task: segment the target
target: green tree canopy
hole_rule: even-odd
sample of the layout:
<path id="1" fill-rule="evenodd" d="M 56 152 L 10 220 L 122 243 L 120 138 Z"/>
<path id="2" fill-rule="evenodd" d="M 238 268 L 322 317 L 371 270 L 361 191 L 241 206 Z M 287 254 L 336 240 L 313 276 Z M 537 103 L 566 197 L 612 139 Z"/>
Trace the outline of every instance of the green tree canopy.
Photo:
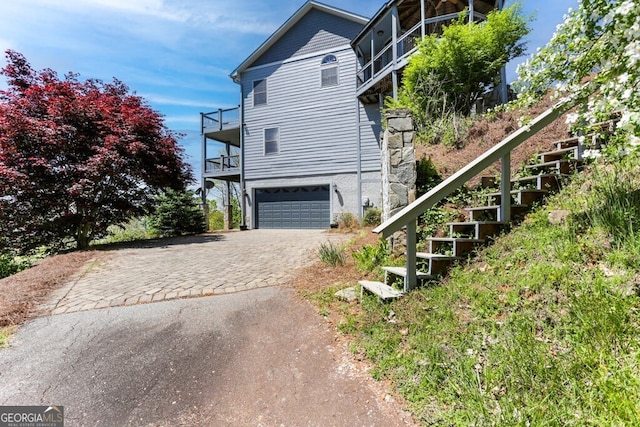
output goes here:
<path id="1" fill-rule="evenodd" d="M 157 196 L 156 201 L 157 205 L 149 220 L 150 226 L 160 235 L 164 237 L 177 236 L 185 234 L 194 234 L 201 233 L 205 231 L 203 212 L 199 205 L 199 200 L 193 191 L 179 191 L 168 189 L 163 193 Z"/>
<path id="2" fill-rule="evenodd" d="M 22 54 L 8 50 L 7 63 L 0 73 L 7 78 L 8 88 L 0 91 L 0 246 L 26 252 L 42 245 L 55 249 L 66 247 L 73 240 L 79 248 L 86 248 L 91 240 L 104 235 L 110 225 L 124 222 L 133 216 L 144 214 L 153 206 L 153 196 L 166 188 L 182 189 L 192 180 L 191 168 L 185 161 L 175 133 L 167 128 L 161 115 L 149 107 L 144 99 L 130 92 L 128 87 L 118 80 L 108 83 L 92 79 L 81 81 L 76 74 L 68 74 L 61 80 L 53 70 L 34 71 Z"/>
<path id="3" fill-rule="evenodd" d="M 400 104 L 411 108 L 418 120 L 440 115 L 444 112 L 453 112 L 468 115 L 478 97 L 490 89 L 498 82 L 501 68 L 510 60 L 523 54 L 525 50 L 525 44 L 522 40 L 530 31 L 527 25 L 528 20 L 521 15 L 521 5 L 517 3 L 501 11 L 492 11 L 483 22 L 467 22 L 466 13 L 462 13 L 458 19 L 443 28 L 442 35 L 433 34 L 423 38 L 418 47 L 418 52 L 411 57 L 403 75 L 403 86 L 399 95 Z"/>

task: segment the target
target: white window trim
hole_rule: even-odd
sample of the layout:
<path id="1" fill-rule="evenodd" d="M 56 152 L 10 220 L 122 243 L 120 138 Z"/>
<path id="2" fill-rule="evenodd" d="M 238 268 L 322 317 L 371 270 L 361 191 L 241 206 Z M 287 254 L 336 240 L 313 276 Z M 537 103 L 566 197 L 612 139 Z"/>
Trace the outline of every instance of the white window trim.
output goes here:
<path id="1" fill-rule="evenodd" d="M 278 126 L 273 126 L 269 127 L 265 127 L 263 130 L 263 155 L 266 156 L 273 156 L 278 155 L 280 154 L 281 142 L 281 138 L 280 127 Z M 266 134 L 267 130 L 271 130 L 273 129 L 277 129 L 277 151 L 273 152 L 267 153 L 266 146 L 267 148 L 267 143 Z"/>
<path id="2" fill-rule="evenodd" d="M 329 88 L 339 86 L 340 82 L 340 62 L 335 54 L 329 54 L 323 56 L 321 60 L 320 69 L 320 88 Z M 333 84 L 323 85 L 323 71 L 333 68 L 337 69 L 336 70 L 336 82 L 337 83 Z M 336 61 L 331 63 L 323 64 L 322 63 L 327 56 L 334 56 L 336 59 Z"/>

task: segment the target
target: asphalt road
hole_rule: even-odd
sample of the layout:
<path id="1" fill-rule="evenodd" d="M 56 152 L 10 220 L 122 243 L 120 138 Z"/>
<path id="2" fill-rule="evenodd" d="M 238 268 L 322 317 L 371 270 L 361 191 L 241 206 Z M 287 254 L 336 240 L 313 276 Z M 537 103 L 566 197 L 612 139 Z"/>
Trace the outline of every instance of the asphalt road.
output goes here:
<path id="1" fill-rule="evenodd" d="M 77 312 L 35 319 L 22 327 L 12 341 L 12 348 L 0 350 L 0 405 L 64 405 L 66 426 L 392 426 L 409 424 L 408 418 L 354 365 L 325 322 L 308 303 L 300 300 L 288 289 L 270 287 L 232 294 Z"/>

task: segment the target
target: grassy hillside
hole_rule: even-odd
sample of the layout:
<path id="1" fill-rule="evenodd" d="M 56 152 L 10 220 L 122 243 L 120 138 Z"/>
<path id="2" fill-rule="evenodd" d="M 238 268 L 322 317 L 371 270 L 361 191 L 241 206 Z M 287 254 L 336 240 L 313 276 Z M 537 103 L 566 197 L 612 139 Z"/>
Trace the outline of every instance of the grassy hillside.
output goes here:
<path id="1" fill-rule="evenodd" d="M 406 400 L 411 410 L 424 425 L 529 425 L 533 426 L 640 425 L 640 160 L 631 156 L 616 163 L 591 166 L 511 232 L 499 238 L 494 245 L 485 249 L 470 264 L 456 267 L 446 280 L 413 292 L 396 302 L 381 304 L 372 296 L 367 296 L 359 308 L 343 306 L 336 310 L 343 315 L 339 328 L 353 338 L 352 350 L 373 363 L 373 376 L 391 381 Z"/>

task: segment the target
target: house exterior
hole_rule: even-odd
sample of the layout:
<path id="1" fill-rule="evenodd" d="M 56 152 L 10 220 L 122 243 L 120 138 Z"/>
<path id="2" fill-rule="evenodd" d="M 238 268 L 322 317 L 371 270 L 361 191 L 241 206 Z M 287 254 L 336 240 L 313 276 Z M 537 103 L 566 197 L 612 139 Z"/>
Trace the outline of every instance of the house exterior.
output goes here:
<path id="1" fill-rule="evenodd" d="M 486 12 L 500 6 L 501 1 L 461 0 L 391 0 L 371 19 L 314 1 L 308 1 L 230 75 L 241 89 L 240 107 L 201 115 L 203 142 L 203 190 L 207 189 L 213 180 L 221 180 L 230 194 L 233 182 L 238 182 L 244 228 L 329 228 L 342 214 L 350 213 L 360 218 L 367 207 L 381 207 L 381 107 L 385 96 L 395 96 L 407 59 L 414 50 L 416 38 L 439 29 L 443 23 L 457 17 L 458 12 L 469 6 L 471 19 L 483 19 Z M 230 217 L 229 197 L 225 197 L 226 214 Z"/>

